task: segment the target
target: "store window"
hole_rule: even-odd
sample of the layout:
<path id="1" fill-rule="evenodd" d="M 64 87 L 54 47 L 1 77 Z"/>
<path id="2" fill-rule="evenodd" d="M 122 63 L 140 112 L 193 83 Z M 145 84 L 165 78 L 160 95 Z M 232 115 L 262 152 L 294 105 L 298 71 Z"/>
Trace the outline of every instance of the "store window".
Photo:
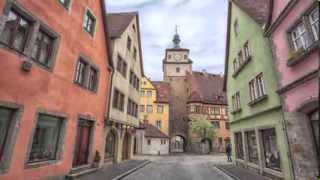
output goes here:
<path id="1" fill-rule="evenodd" d="M 255 131 L 249 131 L 245 133 L 246 135 L 247 141 L 247 145 L 249 161 L 250 162 L 257 164 L 259 163 L 258 154 L 258 149 L 256 136 Z"/>
<path id="2" fill-rule="evenodd" d="M 243 143 L 242 136 L 241 132 L 237 132 L 239 133 L 235 133 L 235 146 L 236 158 L 240 159 L 244 159 Z"/>
<path id="3" fill-rule="evenodd" d="M 280 153 L 277 145 L 276 134 L 275 129 L 273 128 L 271 129 L 267 129 L 259 131 L 261 132 L 264 156 L 265 158 L 265 166 L 268 168 L 279 171 L 281 170 L 280 167 Z"/>

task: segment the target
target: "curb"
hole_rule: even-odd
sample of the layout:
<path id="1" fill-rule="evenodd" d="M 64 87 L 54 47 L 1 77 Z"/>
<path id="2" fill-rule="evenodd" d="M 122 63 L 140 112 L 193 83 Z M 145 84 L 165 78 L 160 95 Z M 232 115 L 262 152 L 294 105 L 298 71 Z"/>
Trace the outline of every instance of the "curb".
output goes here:
<path id="1" fill-rule="evenodd" d="M 148 164 L 152 162 L 150 160 L 146 160 L 145 162 L 132 169 L 129 170 L 111 179 L 114 180 L 120 180 L 136 171 L 142 168 Z"/>
<path id="2" fill-rule="evenodd" d="M 231 178 L 235 180 L 240 180 L 240 179 L 228 171 L 223 168 L 215 166 L 214 167 L 221 171 L 225 174 Z"/>

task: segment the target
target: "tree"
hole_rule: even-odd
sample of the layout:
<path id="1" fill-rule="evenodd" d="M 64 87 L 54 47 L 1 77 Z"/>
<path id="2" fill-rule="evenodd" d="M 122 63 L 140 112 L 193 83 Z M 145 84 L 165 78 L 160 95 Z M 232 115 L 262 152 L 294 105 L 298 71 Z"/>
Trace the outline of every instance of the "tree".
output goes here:
<path id="1" fill-rule="evenodd" d="M 212 139 L 215 135 L 215 129 L 211 123 L 207 120 L 203 119 L 193 119 L 191 123 L 191 129 L 192 133 L 194 133 L 201 137 L 202 139 L 207 138 Z"/>

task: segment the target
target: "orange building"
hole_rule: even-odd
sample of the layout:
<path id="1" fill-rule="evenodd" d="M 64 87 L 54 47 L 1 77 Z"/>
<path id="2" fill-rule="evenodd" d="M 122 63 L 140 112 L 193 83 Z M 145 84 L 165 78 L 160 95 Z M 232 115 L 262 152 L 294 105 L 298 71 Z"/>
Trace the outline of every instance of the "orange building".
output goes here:
<path id="1" fill-rule="evenodd" d="M 62 177 L 74 170 L 85 167 L 91 167 L 93 162 L 103 158 L 104 146 L 104 117 L 109 88 L 110 69 L 106 40 L 104 20 L 104 1 L 68 0 L 52 0 L 48 1 L 30 0 L 8 1 L 2 0 L 0 4 L 1 13 L 0 18 L 0 149 L 0 180 L 28 180 L 45 178 Z"/>

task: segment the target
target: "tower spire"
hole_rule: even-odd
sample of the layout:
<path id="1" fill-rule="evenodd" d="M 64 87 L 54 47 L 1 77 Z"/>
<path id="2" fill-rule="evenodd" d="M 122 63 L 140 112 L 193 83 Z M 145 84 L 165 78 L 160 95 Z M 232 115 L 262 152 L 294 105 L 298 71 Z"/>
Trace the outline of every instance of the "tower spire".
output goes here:
<path id="1" fill-rule="evenodd" d="M 180 41 L 181 43 L 180 37 L 178 33 L 178 27 L 176 24 L 175 30 L 175 34 L 173 38 L 174 48 L 180 48 Z"/>

